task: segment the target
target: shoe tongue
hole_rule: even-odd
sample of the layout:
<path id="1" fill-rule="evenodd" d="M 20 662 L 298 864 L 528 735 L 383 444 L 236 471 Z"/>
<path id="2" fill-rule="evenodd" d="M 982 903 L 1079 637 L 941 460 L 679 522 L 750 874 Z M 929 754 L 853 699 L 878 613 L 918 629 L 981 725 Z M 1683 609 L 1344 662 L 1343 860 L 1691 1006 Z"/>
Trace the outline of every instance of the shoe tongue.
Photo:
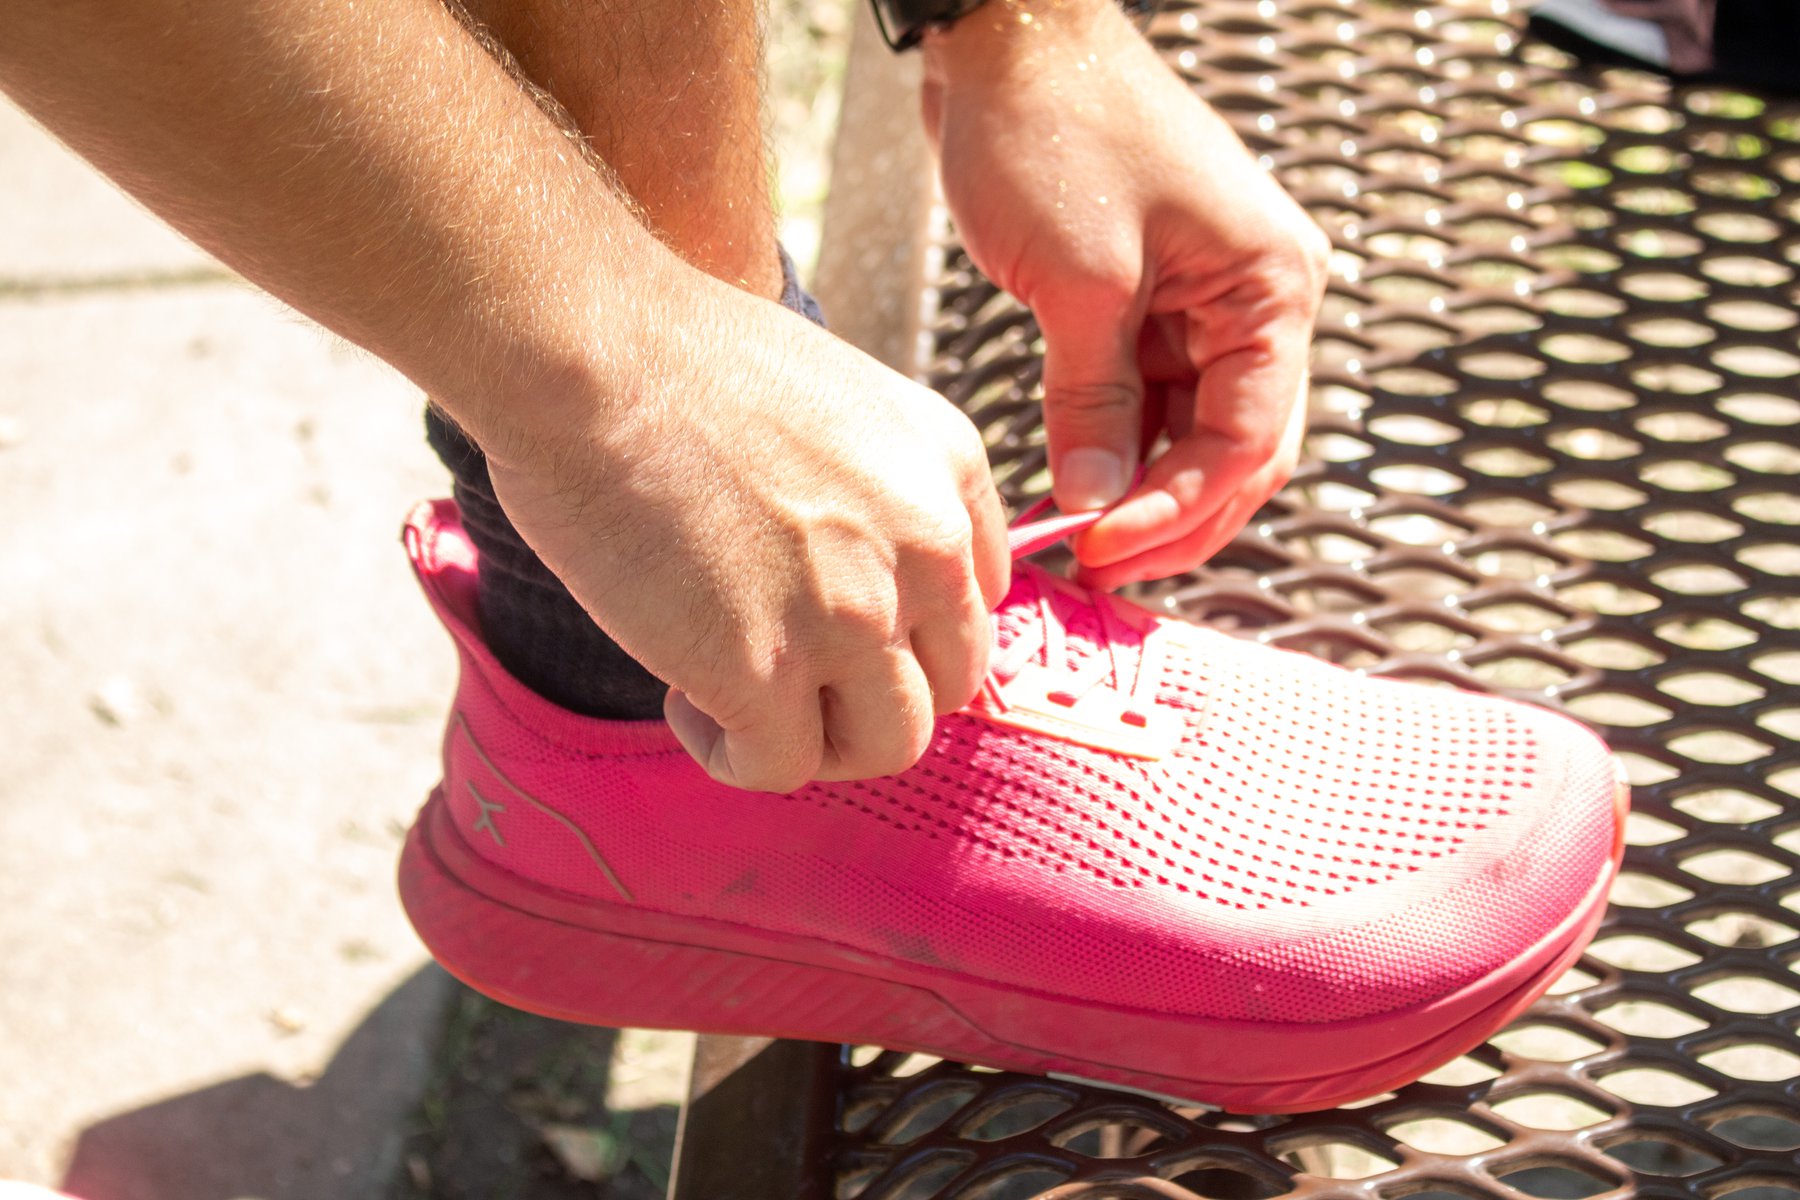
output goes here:
<path id="1" fill-rule="evenodd" d="M 1075 599 L 1046 584 L 1041 591 L 1049 596 L 1052 609 L 1064 629 L 1063 662 L 1044 664 L 1053 669 L 1077 671 L 1095 657 L 1107 654 L 1100 618 L 1093 606 Z M 996 610 L 997 648 L 1003 651 L 1023 636 L 1036 640 L 1043 619 L 1039 607 L 1040 583 L 1031 571 L 1017 570 L 1008 594 Z M 1040 662 L 1045 652 L 1040 649 L 1037 657 Z"/>

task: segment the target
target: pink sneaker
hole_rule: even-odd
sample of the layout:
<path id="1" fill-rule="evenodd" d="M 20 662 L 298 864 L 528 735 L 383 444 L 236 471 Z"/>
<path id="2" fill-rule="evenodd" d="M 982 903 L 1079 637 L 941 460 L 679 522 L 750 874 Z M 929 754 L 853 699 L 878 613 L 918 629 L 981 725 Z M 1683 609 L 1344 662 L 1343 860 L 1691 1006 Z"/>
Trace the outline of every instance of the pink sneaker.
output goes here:
<path id="1" fill-rule="evenodd" d="M 728 790 L 693 765 L 664 723 L 584 719 L 541 700 L 501 669 L 476 632 L 476 556 L 449 501 L 420 507 L 405 538 L 428 597 L 456 640 L 463 667 L 445 742 L 444 777 L 408 838 L 399 872 L 404 905 L 433 955 L 465 982 L 511 1005 L 574 1021 L 877 1044 L 1014 1070 L 1065 1075 L 1246 1112 L 1323 1108 L 1399 1087 L 1479 1043 L 1530 1004 L 1574 961 L 1597 925 L 1621 851 L 1625 789 L 1605 746 L 1577 723 L 1521 703 L 1373 678 L 1166 619 L 1022 565 L 998 614 L 993 678 L 970 708 L 941 720 L 923 761 L 898 777 L 772 794 Z M 1090 518 L 1064 518 L 1015 532 L 1015 549 L 1029 549 Z"/>

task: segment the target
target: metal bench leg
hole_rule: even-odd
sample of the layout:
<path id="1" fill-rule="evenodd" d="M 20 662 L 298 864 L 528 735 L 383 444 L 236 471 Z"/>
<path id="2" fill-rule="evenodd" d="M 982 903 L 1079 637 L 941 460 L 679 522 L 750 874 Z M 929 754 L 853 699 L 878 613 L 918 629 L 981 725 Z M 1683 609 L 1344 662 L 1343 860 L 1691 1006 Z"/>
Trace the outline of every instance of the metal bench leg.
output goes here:
<path id="1" fill-rule="evenodd" d="M 827 1200 L 830 1190 L 830 1158 L 839 1047 L 822 1043 L 703 1035 L 698 1039 L 690 1088 L 677 1134 L 668 1200 Z M 690 1130 L 705 1131 L 690 1138 Z"/>

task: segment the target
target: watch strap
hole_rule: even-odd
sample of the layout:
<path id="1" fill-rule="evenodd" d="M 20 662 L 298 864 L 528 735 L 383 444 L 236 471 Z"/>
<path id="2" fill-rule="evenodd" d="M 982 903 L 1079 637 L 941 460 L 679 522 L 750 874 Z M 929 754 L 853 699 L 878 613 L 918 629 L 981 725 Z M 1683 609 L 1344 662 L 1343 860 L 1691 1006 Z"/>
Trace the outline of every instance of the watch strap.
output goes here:
<path id="1" fill-rule="evenodd" d="M 927 29 L 939 25 L 949 25 L 982 5 L 985 0 L 870 0 L 882 36 L 891 50 L 898 52 L 913 48 L 921 41 Z"/>
<path id="2" fill-rule="evenodd" d="M 981 6 L 986 0 L 870 0 L 882 38 L 892 50 L 898 52 L 913 48 L 921 41 L 926 31 L 935 26 L 948 26 Z M 1121 10 L 1144 26 L 1160 7 L 1161 0 L 1119 0 Z"/>

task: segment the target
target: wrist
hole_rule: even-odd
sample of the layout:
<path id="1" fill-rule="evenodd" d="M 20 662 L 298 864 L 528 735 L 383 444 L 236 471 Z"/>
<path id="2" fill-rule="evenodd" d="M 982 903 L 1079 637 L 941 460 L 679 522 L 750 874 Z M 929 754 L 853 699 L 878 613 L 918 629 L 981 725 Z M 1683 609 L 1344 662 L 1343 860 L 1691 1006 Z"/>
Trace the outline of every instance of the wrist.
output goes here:
<path id="1" fill-rule="evenodd" d="M 970 81 L 1003 79 L 1018 71 L 1036 71 L 1045 65 L 1047 58 L 1068 49 L 1092 47 L 1120 34 L 1138 36 L 1114 0 L 988 0 L 979 8 L 949 26 L 935 26 L 927 30 L 921 42 L 927 81 L 940 87 Z"/>
<path id="2" fill-rule="evenodd" d="M 579 266 L 572 264 L 519 304 L 494 304 L 481 324 L 486 327 L 444 356 L 434 381 L 421 380 L 436 402 L 482 450 L 494 465 L 538 474 L 567 458 L 571 444 L 590 442 L 633 410 L 664 373 L 692 318 L 710 305 L 698 302 L 716 281 L 634 227 L 612 228 L 610 238 L 574 239 L 589 245 L 607 245 L 607 253 Z"/>

